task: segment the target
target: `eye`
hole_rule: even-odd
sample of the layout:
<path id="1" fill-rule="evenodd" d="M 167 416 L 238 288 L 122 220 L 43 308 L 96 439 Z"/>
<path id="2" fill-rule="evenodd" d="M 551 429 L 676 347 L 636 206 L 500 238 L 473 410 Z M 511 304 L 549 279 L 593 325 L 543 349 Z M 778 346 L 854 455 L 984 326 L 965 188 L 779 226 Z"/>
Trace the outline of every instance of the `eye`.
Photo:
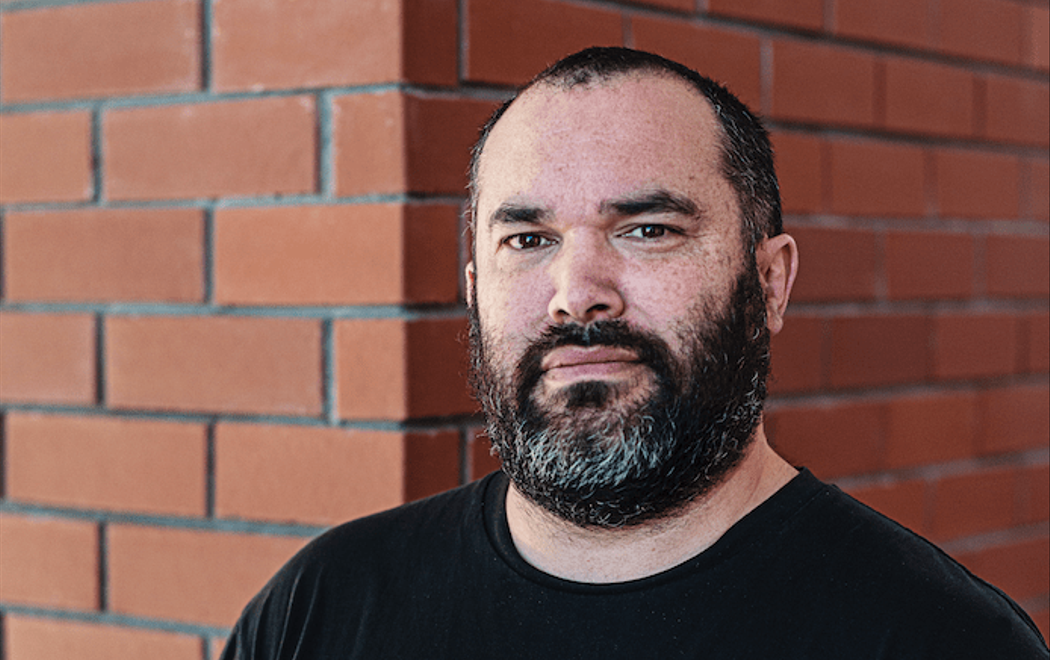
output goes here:
<path id="1" fill-rule="evenodd" d="M 655 239 L 662 238 L 672 233 L 677 233 L 673 229 L 664 225 L 651 224 L 637 226 L 622 234 L 624 237 L 650 240 Z"/>
<path id="2" fill-rule="evenodd" d="M 501 242 L 512 249 L 524 251 L 545 247 L 553 243 L 551 239 L 539 234 L 526 233 L 509 236 Z"/>

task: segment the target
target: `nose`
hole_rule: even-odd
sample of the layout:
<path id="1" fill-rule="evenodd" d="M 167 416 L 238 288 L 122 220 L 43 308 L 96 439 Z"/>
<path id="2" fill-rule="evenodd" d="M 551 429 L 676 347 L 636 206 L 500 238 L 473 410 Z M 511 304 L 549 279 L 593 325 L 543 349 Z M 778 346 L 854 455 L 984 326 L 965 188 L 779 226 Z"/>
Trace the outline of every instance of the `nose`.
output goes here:
<path id="1" fill-rule="evenodd" d="M 615 251 L 606 242 L 604 236 L 596 237 L 576 237 L 563 243 L 549 267 L 549 272 L 554 288 L 554 293 L 548 305 L 548 315 L 557 324 L 574 323 L 585 324 L 598 320 L 619 318 L 624 312 L 625 302 L 619 287 L 619 279 L 622 268 Z"/>

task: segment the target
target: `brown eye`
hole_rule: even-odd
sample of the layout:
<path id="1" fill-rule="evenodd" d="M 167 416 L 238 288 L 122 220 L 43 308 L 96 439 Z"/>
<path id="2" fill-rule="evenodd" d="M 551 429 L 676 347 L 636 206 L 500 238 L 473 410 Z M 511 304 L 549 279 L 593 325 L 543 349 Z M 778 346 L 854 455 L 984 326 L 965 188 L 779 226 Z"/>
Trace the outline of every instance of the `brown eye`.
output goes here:
<path id="1" fill-rule="evenodd" d="M 519 234 L 510 237 L 504 241 L 510 247 L 517 250 L 529 250 L 544 247 L 551 242 L 546 237 L 536 234 Z"/>
<path id="2" fill-rule="evenodd" d="M 664 237 L 668 232 L 668 228 L 663 225 L 657 225 L 641 225 L 634 228 L 624 234 L 625 237 L 648 239 L 655 239 Z"/>

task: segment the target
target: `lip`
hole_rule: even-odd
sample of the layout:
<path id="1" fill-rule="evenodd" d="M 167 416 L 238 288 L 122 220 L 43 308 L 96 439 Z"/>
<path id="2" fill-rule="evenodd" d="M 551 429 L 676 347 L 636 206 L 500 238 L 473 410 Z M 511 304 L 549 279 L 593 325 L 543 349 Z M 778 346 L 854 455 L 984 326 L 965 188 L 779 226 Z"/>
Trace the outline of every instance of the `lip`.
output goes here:
<path id="1" fill-rule="evenodd" d="M 563 346 L 553 350 L 543 359 L 541 366 L 547 377 L 557 380 L 575 380 L 585 378 L 608 378 L 621 376 L 638 365 L 639 361 L 637 354 L 629 349 L 606 346 L 585 347 L 573 346 Z"/>

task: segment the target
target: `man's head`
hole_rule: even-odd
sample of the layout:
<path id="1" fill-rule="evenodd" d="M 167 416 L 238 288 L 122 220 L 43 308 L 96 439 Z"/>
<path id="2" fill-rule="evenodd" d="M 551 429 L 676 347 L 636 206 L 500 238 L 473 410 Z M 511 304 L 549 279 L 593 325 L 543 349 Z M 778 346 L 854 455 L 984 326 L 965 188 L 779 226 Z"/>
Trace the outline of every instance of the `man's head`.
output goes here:
<path id="1" fill-rule="evenodd" d="M 756 120 L 722 88 L 671 62 L 621 49 L 599 49 L 572 56 L 535 80 L 486 127 L 472 166 L 474 246 L 468 271 L 474 384 L 488 419 L 490 437 L 518 491 L 558 516 L 580 525 L 619 526 L 664 516 L 718 484 L 742 458 L 760 418 L 768 363 L 768 334 L 779 329 L 794 266 L 794 244 L 780 234 L 779 203 L 768 140 Z"/>
<path id="2" fill-rule="evenodd" d="M 483 127 L 472 154 L 470 169 L 471 222 L 477 217 L 478 171 L 481 153 L 492 129 L 510 106 L 522 95 L 535 86 L 548 86 L 567 90 L 605 82 L 628 75 L 663 75 L 676 78 L 693 87 L 707 102 L 721 125 L 722 171 L 734 190 L 741 209 L 744 231 L 751 249 L 764 237 L 779 235 L 782 230 L 781 205 L 771 146 L 766 131 L 756 116 L 738 99 L 721 85 L 683 65 L 654 54 L 622 48 L 588 48 L 566 57 L 539 74 L 497 110 Z"/>

